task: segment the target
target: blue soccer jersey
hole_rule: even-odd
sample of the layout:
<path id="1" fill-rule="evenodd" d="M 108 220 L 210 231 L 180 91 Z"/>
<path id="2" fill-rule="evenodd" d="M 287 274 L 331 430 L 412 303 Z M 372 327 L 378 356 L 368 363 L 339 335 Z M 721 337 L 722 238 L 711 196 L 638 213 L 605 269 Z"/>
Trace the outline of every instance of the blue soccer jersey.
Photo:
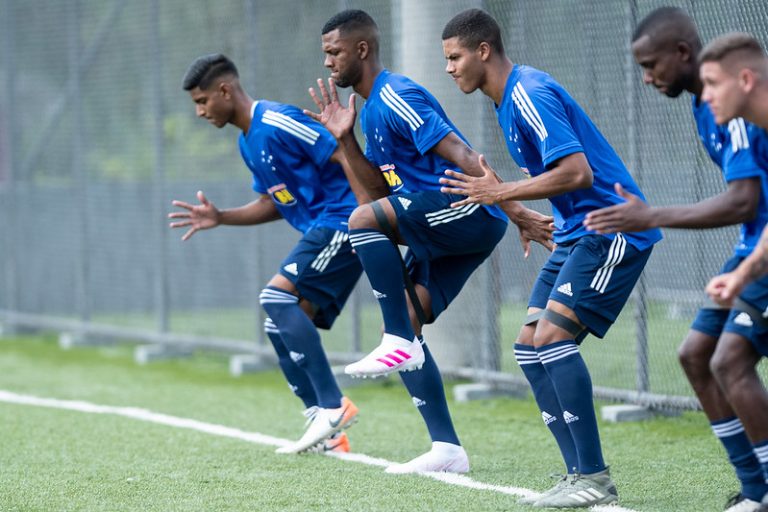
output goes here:
<path id="1" fill-rule="evenodd" d="M 695 96 L 692 99 L 692 109 L 701 141 L 713 161 L 721 168 L 726 182 L 743 179 L 759 178 L 761 182 L 761 191 L 756 218 L 741 224 L 739 240 L 734 249 L 737 256 L 746 256 L 750 254 L 759 240 L 763 228 L 768 220 L 768 181 L 766 173 L 756 161 L 759 153 L 753 153 L 753 149 L 759 152 L 760 137 L 765 138 L 765 131 L 739 118 L 734 119 L 726 125 L 717 125 L 708 105 Z M 768 161 L 768 154 L 763 157 Z"/>
<path id="2" fill-rule="evenodd" d="M 501 104 L 497 106 L 498 121 L 504 133 L 506 143 L 511 156 L 526 175 L 534 177 L 546 172 L 561 158 L 577 152 L 584 153 L 593 173 L 593 184 L 590 188 L 577 190 L 549 198 L 552 204 L 556 230 L 553 238 L 558 245 L 591 233 L 581 223 L 590 211 L 625 202 L 614 190 L 614 183 L 619 183 L 628 191 L 644 199 L 643 195 L 617 154 L 587 115 L 565 89 L 548 74 L 528 66 L 515 65 L 508 79 Z M 640 251 L 651 246 L 662 238 L 660 229 L 624 234 L 626 240 Z M 604 235 L 612 238 L 616 235 Z"/>
<path id="3" fill-rule="evenodd" d="M 384 70 L 377 77 L 360 115 L 362 129 L 366 140 L 365 156 L 381 170 L 393 194 L 403 194 L 422 191 L 439 191 L 441 187 L 439 180 L 447 169 L 462 171 L 455 164 L 443 159 L 431 149 L 452 131 L 466 143 L 465 138 L 452 123 L 436 99 L 426 89 L 404 76 Z M 485 206 L 494 217 L 507 220 L 506 215 L 496 206 Z"/>
<path id="4" fill-rule="evenodd" d="M 253 104 L 250 130 L 239 137 L 240 152 L 253 177 L 253 188 L 256 192 L 269 195 L 285 220 L 303 234 L 315 227 L 325 227 L 348 232 L 348 219 L 357 204 L 342 168 L 329 160 L 338 145 L 335 138 L 319 123 L 311 119 L 296 107 L 269 101 L 261 100 Z"/>

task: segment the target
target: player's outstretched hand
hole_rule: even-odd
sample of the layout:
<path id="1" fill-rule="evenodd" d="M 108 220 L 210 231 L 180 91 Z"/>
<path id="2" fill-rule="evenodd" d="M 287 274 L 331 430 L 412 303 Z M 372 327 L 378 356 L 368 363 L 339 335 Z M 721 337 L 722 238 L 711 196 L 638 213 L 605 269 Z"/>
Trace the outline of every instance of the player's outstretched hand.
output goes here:
<path id="1" fill-rule="evenodd" d="M 521 244 L 524 250 L 524 257 L 529 258 L 531 242 L 537 242 L 551 252 L 555 247 L 553 239 L 553 233 L 555 229 L 554 220 L 552 216 L 548 216 L 527 208 L 523 208 L 522 211 L 517 212 L 512 220 L 518 226 Z"/>
<path id="2" fill-rule="evenodd" d="M 651 208 L 639 197 L 625 190 L 620 184 L 616 182 L 615 191 L 627 202 L 593 211 L 588 213 L 583 223 L 588 229 L 601 234 L 623 232 L 643 231 L 654 227 L 652 223 Z"/>
<path id="3" fill-rule="evenodd" d="M 478 177 L 471 176 L 448 169 L 444 171 L 446 175 L 453 179 L 445 178 L 440 178 L 439 182 L 443 185 L 440 192 L 466 196 L 463 200 L 452 203 L 451 206 L 456 207 L 472 203 L 490 205 L 499 202 L 500 198 L 500 190 L 501 180 L 496 173 L 487 163 L 483 155 L 479 155 L 479 163 L 483 171 L 483 175 Z"/>
<path id="4" fill-rule="evenodd" d="M 706 292 L 713 301 L 722 306 L 727 307 L 732 307 L 734 298 L 738 296 L 746 285 L 746 280 L 738 271 L 734 271 L 713 277 L 706 287 Z"/>
<path id="5" fill-rule="evenodd" d="M 339 101 L 336 87 L 333 79 L 329 77 L 327 89 L 322 79 L 317 80 L 318 86 L 321 94 L 319 97 L 313 88 L 309 88 L 309 93 L 319 110 L 319 114 L 304 109 L 304 113 L 324 125 L 332 135 L 338 139 L 347 134 L 351 133 L 356 119 L 355 100 L 355 93 L 351 94 L 349 98 L 349 102 L 347 107 L 342 106 Z"/>
<path id="6" fill-rule="evenodd" d="M 173 200 L 171 205 L 185 209 L 186 211 L 168 213 L 168 218 L 175 219 L 185 219 L 180 221 L 172 222 L 168 225 L 172 228 L 190 227 L 182 237 L 183 242 L 187 240 L 197 231 L 216 227 L 220 224 L 219 215 L 219 210 L 205 196 L 202 191 L 197 191 L 197 197 L 200 202 L 200 205 L 194 205 L 181 201 Z"/>

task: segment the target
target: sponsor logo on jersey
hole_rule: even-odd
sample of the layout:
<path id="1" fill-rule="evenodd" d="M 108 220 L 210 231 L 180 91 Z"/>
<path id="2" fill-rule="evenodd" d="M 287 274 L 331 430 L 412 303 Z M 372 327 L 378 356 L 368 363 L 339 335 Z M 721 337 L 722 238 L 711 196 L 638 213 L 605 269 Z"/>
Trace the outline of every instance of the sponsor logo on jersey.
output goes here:
<path id="1" fill-rule="evenodd" d="M 297 201 L 296 199 L 287 188 L 285 184 L 281 182 L 281 184 L 273 186 L 268 189 L 268 193 L 272 196 L 274 202 L 281 206 L 291 206 L 295 205 Z"/>
<path id="2" fill-rule="evenodd" d="M 396 168 L 394 164 L 386 164 L 379 167 L 387 183 L 390 188 L 391 192 L 397 192 L 404 186 L 402 181 L 396 172 Z"/>

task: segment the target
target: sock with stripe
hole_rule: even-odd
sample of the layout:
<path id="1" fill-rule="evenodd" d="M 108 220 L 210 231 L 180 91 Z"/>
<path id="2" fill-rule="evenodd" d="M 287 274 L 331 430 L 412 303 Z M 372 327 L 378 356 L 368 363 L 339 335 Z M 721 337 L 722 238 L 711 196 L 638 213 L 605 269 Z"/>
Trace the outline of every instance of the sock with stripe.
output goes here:
<path id="1" fill-rule="evenodd" d="M 763 476 L 766 483 L 768 483 L 768 439 L 755 443 L 753 446 L 754 452 L 761 467 L 763 472 Z"/>
<path id="2" fill-rule="evenodd" d="M 762 468 L 755 451 L 744 430 L 743 426 L 736 416 L 710 422 L 713 432 L 723 445 L 734 468 L 741 485 L 741 494 L 751 500 L 759 502 L 768 490 Z"/>
<path id="3" fill-rule="evenodd" d="M 262 306 L 273 321 L 280 333 L 281 338 L 288 350 L 290 359 L 306 373 L 316 394 L 318 405 L 323 408 L 337 408 L 341 406 L 342 395 L 332 372 L 325 353 L 322 347 L 319 334 L 315 326 L 298 304 L 298 298 L 292 294 L 277 287 L 268 286 L 260 293 L 260 301 Z"/>
<path id="4" fill-rule="evenodd" d="M 283 341 L 277 328 L 271 318 L 267 318 L 264 323 L 265 333 L 270 340 L 276 352 L 278 359 L 278 363 L 288 383 L 290 388 L 296 396 L 300 398 L 304 404 L 306 409 L 318 405 L 317 397 L 310 381 L 304 370 L 297 365 L 290 357 L 289 352 Z"/>
<path id="5" fill-rule="evenodd" d="M 401 256 L 396 246 L 380 231 L 369 229 L 351 229 L 349 233 L 349 239 L 361 262 L 382 311 L 385 332 L 412 341 L 415 336 L 409 317 L 401 268 Z"/>
<path id="6" fill-rule="evenodd" d="M 539 359 L 536 349 L 532 346 L 516 343 L 514 347 L 515 357 L 531 387 L 534 397 L 542 415 L 542 419 L 554 437 L 559 448 L 566 466 L 566 473 L 573 474 L 578 470 L 578 457 L 574 441 L 569 428 L 563 418 L 563 412 L 551 380 Z"/>
<path id="7" fill-rule="evenodd" d="M 459 445 L 460 443 L 452 422 L 447 403 L 442 379 L 437 366 L 426 344 L 422 344 L 425 357 L 425 361 L 421 370 L 401 372 L 399 374 L 411 397 L 412 401 L 419 411 L 428 429 L 431 440 Z"/>
<path id="8" fill-rule="evenodd" d="M 604 463 L 594 407 L 592 381 L 585 363 L 580 354 L 575 340 L 564 340 L 537 348 L 539 358 L 551 380 L 563 412 L 563 417 L 572 435 L 578 456 L 578 472 L 587 475 L 602 471 L 606 468 Z"/>

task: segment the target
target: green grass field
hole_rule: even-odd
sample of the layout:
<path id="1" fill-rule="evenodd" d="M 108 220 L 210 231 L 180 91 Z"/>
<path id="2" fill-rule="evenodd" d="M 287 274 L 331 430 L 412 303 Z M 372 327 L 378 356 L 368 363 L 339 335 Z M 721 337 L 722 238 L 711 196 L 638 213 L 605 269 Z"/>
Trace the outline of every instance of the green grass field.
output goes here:
<path id="1" fill-rule="evenodd" d="M 456 487 L 421 476 L 390 476 L 377 467 L 317 455 L 287 456 L 274 454 L 274 447 L 112 415 L 94 414 L 0 402 L 0 511 L 174 511 L 317 510 L 428 511 L 536 510 L 516 503 L 516 497 L 497 492 Z M 303 423 L 300 402 L 293 397 L 277 370 L 235 379 L 228 374 L 225 358 L 204 353 L 187 360 L 161 362 L 142 367 L 134 364 L 130 345 L 60 351 L 53 336 L 0 339 L 0 390 L 49 398 L 86 401 L 104 405 L 140 407 L 156 412 L 288 439 L 299 437 Z M 737 483 L 702 413 L 687 413 L 677 417 L 663 417 L 639 423 L 601 425 L 605 453 L 618 486 L 623 507 L 639 511 L 720 511 L 727 494 L 737 489 Z M 541 490 L 551 485 L 547 475 L 560 470 L 559 456 L 532 400 L 499 399 L 466 403 L 450 403 L 457 428 L 472 461 L 471 479 L 484 483 Z M 349 430 L 353 451 L 394 461 L 405 460 L 428 449 L 429 442 L 419 416 L 401 385 L 369 383 L 346 391 L 361 409 L 360 421 Z"/>

